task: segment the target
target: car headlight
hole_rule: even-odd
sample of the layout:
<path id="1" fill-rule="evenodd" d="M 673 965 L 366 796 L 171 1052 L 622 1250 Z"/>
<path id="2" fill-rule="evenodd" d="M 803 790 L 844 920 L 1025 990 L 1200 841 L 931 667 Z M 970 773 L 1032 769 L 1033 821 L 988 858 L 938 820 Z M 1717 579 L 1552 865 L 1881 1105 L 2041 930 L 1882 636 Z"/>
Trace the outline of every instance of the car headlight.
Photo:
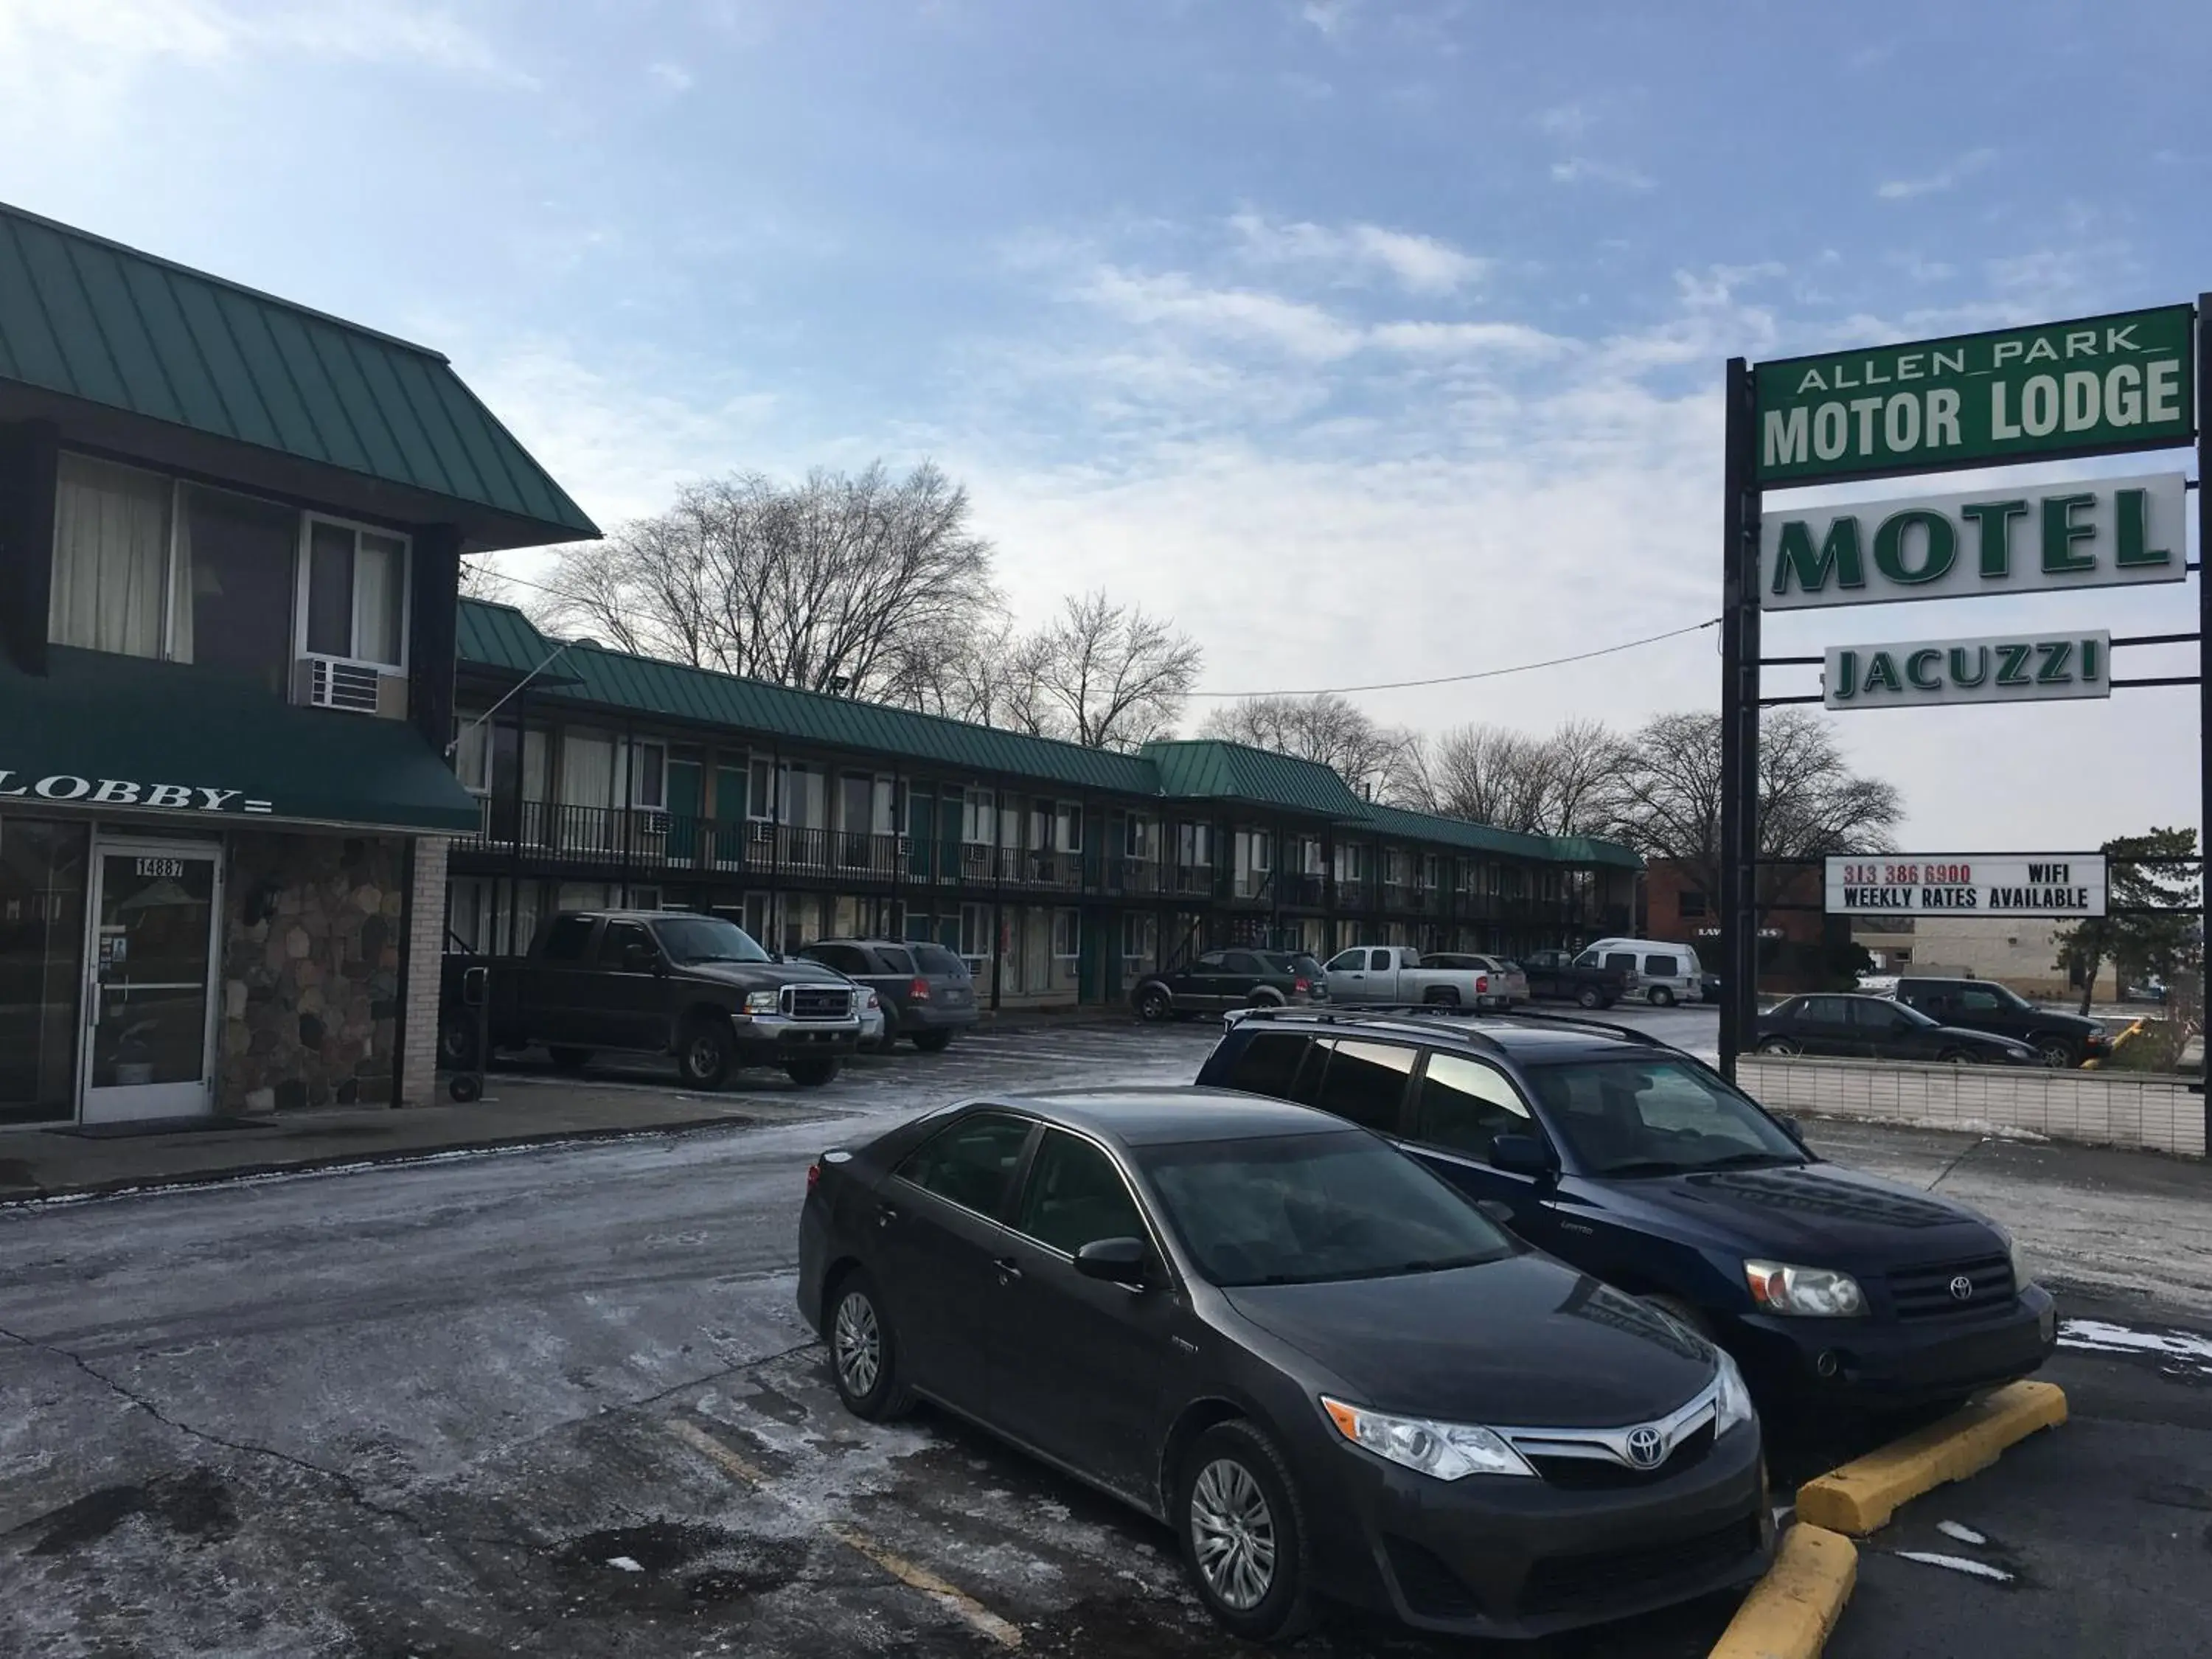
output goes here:
<path id="1" fill-rule="evenodd" d="M 749 1014 L 774 1014 L 780 1009 L 780 993 L 774 989 L 750 991 L 746 995 L 744 1004 L 745 1012 Z"/>
<path id="2" fill-rule="evenodd" d="M 1996 1231 L 2004 1243 L 2009 1261 L 2015 1292 L 2029 1288 L 2034 1282 L 2030 1264 L 2018 1240 L 2006 1230 L 2001 1228 Z"/>
<path id="3" fill-rule="evenodd" d="M 1395 1463 L 1443 1480 L 1455 1480 L 1473 1474 L 1533 1477 L 1535 1472 L 1502 1437 L 1488 1428 L 1392 1416 L 1355 1407 L 1323 1396 L 1321 1401 L 1333 1422 L 1346 1439 Z"/>
<path id="4" fill-rule="evenodd" d="M 1867 1312 L 1867 1301 L 1858 1283 L 1849 1274 L 1834 1270 L 1747 1259 L 1744 1264 L 1747 1282 L 1754 1303 L 1765 1311 L 1782 1315 L 1821 1317 L 1847 1317 L 1863 1316 Z"/>
<path id="5" fill-rule="evenodd" d="M 1736 1364 L 1725 1351 L 1715 1349 L 1718 1372 L 1718 1385 L 1716 1396 L 1716 1435 L 1723 1435 L 1739 1425 L 1751 1421 L 1755 1414 L 1749 1390 Z"/>
<path id="6" fill-rule="evenodd" d="M 879 994 L 872 988 L 865 993 L 865 1007 L 870 1011 L 878 1010 L 880 1006 Z"/>

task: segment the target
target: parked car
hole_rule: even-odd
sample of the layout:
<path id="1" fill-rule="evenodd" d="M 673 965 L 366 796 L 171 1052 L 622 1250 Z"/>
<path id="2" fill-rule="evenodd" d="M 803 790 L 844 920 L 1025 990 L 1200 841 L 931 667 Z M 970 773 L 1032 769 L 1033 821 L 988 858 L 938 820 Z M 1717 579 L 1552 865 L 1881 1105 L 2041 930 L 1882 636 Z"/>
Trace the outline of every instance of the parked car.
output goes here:
<path id="1" fill-rule="evenodd" d="M 441 1060 L 457 1068 L 477 1065 L 477 1010 L 460 1003 L 461 975 L 473 966 L 488 968 L 488 1028 L 492 1052 L 543 1042 L 558 1066 L 579 1070 L 601 1050 L 674 1054 L 682 1080 L 692 1087 L 715 1088 L 737 1066 L 776 1066 L 804 1087 L 828 1084 L 858 1041 L 860 1026 L 855 988 L 834 972 L 811 962 L 778 963 L 734 923 L 710 915 L 660 911 L 562 912 L 543 919 L 526 956 L 499 958 L 449 953 L 442 961 L 440 1036 Z"/>
<path id="2" fill-rule="evenodd" d="M 2015 1041 L 1980 1031 L 1944 1025 L 1907 1005 L 1885 998 L 1858 994 L 1810 994 L 1790 998 L 1758 1018 L 1753 1042 L 1758 1053 L 1783 1055 L 1802 1054 L 1954 1063 L 2034 1064 L 2039 1059 L 2035 1051 Z"/>
<path id="3" fill-rule="evenodd" d="M 1248 1017 L 1231 1026 L 1200 1072 L 1199 1083 L 1307 1103 L 1397 1139 L 1446 1179 L 1505 1216 L 1523 1240 L 1674 1315 L 1735 1355 L 1764 1403 L 1792 1416 L 1949 1401 L 2037 1370 L 2056 1343 L 2056 1311 L 2000 1226 L 1961 1203 L 1822 1160 L 1806 1147 L 1793 1124 L 1776 1118 L 1701 1062 L 1642 1033 L 1565 1016 L 1527 1014 L 1448 1020 L 1286 1012 Z"/>
<path id="4" fill-rule="evenodd" d="M 1625 994 L 1630 975 L 1626 970 L 1595 964 L 1583 966 L 1573 953 L 1559 949 L 1534 951 L 1520 958 L 1532 1000 L 1571 1000 L 1590 1011 L 1609 1007 Z"/>
<path id="5" fill-rule="evenodd" d="M 1747 1581 L 1764 1571 L 1771 1544 L 1759 1424 L 1736 1366 L 1678 1323 L 1519 1243 L 1443 1182 L 1379 1138 L 1309 1109 L 1204 1090 L 1167 1088 L 1008 1097 L 956 1105 L 823 1156 L 810 1170 L 799 1227 L 799 1310 L 828 1342 L 833 1383 L 848 1410 L 879 1420 L 927 1398 L 1172 1528 L 1202 1603 L 1232 1633 L 1261 1640 L 1296 1635 L 1317 1596 L 1357 1602 L 1432 1631 L 1526 1637 L 1642 1612 Z"/>
<path id="6" fill-rule="evenodd" d="M 1310 956 L 1249 949 L 1206 951 L 1184 967 L 1145 975 L 1132 986 L 1131 999 L 1139 1017 L 1151 1023 L 1203 1013 L 1328 1000 L 1328 993 L 1317 965 Z"/>
<path id="7" fill-rule="evenodd" d="M 1493 991 L 1502 998 L 1499 1006 L 1510 1007 L 1525 1004 L 1530 1000 L 1529 981 L 1521 965 L 1512 960 L 1478 954 L 1423 952 L 1419 959 L 1422 969 L 1469 970 L 1491 975 Z"/>
<path id="8" fill-rule="evenodd" d="M 904 1035 L 923 1052 L 939 1052 L 947 1048 L 959 1030 L 975 1026 L 981 1019 L 970 971 L 957 953 L 931 941 L 901 941 L 884 939 L 826 939 L 804 947 L 799 955 L 829 967 L 876 992 L 884 1007 L 885 1048 Z"/>
<path id="9" fill-rule="evenodd" d="M 1467 967 L 1429 967 L 1419 951 L 1399 946 L 1360 946 L 1340 951 L 1326 963 L 1328 999 L 1332 1004 L 1433 1005 L 1473 1008 L 1503 1006 L 1507 992 L 1498 977 L 1489 971 Z"/>
<path id="10" fill-rule="evenodd" d="M 2039 1007 L 1999 983 L 1982 980 L 1901 975 L 1896 992 L 1897 1000 L 1946 1025 L 1998 1035 L 2028 1045 L 2046 1066 L 2057 1068 L 2077 1067 L 2087 1059 L 2106 1057 L 2111 1051 L 2111 1040 L 2103 1024 L 2083 1015 Z"/>
<path id="11" fill-rule="evenodd" d="M 1626 995 L 1644 1000 L 1654 1006 L 1667 1007 L 1680 1002 L 1700 1000 L 1703 994 L 1703 969 L 1695 951 L 1688 945 L 1654 940 L 1605 938 L 1585 948 L 1575 959 L 1577 966 L 1618 969 L 1626 976 Z"/>

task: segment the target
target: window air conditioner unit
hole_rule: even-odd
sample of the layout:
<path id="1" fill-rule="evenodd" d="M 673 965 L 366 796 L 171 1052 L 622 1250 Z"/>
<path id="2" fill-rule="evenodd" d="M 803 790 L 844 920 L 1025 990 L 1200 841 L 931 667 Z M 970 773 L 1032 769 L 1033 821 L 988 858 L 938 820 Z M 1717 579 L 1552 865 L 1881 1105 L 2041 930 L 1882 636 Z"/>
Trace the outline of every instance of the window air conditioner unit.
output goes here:
<path id="1" fill-rule="evenodd" d="M 404 719 L 407 710 L 407 681 L 404 675 L 372 665 L 318 655 L 301 657 L 295 666 L 296 700 L 308 706 L 364 713 L 392 719 Z"/>
<path id="2" fill-rule="evenodd" d="M 670 829 L 670 817 L 665 811 L 656 809 L 641 808 L 635 811 L 641 833 L 648 836 L 665 836 Z"/>
<path id="3" fill-rule="evenodd" d="M 909 837 L 902 836 L 896 837 L 896 849 L 897 857 L 908 857 L 912 850 L 912 842 Z"/>
<path id="4" fill-rule="evenodd" d="M 766 843 L 773 841 L 774 836 L 774 825 L 770 821 L 760 820 L 753 822 L 750 830 L 750 840 L 757 843 Z"/>

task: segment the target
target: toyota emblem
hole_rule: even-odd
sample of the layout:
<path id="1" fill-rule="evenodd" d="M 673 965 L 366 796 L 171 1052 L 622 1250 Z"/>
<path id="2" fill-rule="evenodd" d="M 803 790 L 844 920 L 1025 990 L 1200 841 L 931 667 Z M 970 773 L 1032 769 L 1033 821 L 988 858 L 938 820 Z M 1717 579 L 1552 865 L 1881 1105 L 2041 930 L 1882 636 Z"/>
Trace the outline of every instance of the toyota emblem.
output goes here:
<path id="1" fill-rule="evenodd" d="M 1655 1468 L 1661 1460 L 1663 1448 L 1662 1437 L 1657 1429 L 1647 1425 L 1633 1429 L 1626 1437 L 1626 1448 L 1630 1459 L 1638 1468 Z"/>
<path id="2" fill-rule="evenodd" d="M 1965 1302 L 1972 1298 L 1974 1288 L 1971 1279 L 1963 1273 L 1954 1277 L 1949 1282 L 1949 1292 L 1954 1300 Z"/>

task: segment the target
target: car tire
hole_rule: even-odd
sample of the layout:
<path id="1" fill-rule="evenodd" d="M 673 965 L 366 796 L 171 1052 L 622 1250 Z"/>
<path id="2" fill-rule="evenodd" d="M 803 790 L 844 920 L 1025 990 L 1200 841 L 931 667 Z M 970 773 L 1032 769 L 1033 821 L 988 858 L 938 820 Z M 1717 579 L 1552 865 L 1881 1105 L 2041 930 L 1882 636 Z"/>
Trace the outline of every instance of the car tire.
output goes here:
<path id="1" fill-rule="evenodd" d="M 1231 1419 L 1209 1429 L 1190 1447 L 1178 1482 L 1174 1517 L 1190 1577 L 1199 1599 L 1218 1624 L 1240 1638 L 1261 1643 L 1288 1641 L 1304 1633 L 1312 1624 L 1306 1529 L 1293 1478 L 1279 1450 L 1267 1436 L 1249 1422 Z"/>
<path id="2" fill-rule="evenodd" d="M 1682 1298 L 1664 1292 L 1642 1296 L 1638 1298 L 1648 1306 L 1665 1314 L 1708 1341 L 1713 1340 L 1713 1328 L 1711 1320 L 1700 1310 Z"/>
<path id="3" fill-rule="evenodd" d="M 455 1103 L 469 1104 L 481 1097 L 483 1086 L 483 1073 L 473 1069 L 453 1072 L 449 1079 L 447 1086 L 449 1097 Z"/>
<path id="4" fill-rule="evenodd" d="M 1583 1010 L 1596 1010 L 1607 1006 L 1607 1000 L 1600 991 L 1595 987 L 1585 987 L 1577 993 L 1575 1000 Z"/>
<path id="5" fill-rule="evenodd" d="M 1279 994 L 1266 992 L 1255 993 L 1249 1000 L 1247 1006 L 1254 1009 L 1280 1008 L 1285 1006 L 1285 999 Z"/>
<path id="6" fill-rule="evenodd" d="M 833 1384 L 846 1410 L 866 1420 L 885 1423 L 905 1414 L 912 1407 L 912 1396 L 900 1376 L 896 1339 L 878 1291 L 866 1271 L 856 1267 L 836 1282 L 826 1300 L 823 1331 L 829 1347 Z"/>
<path id="7" fill-rule="evenodd" d="M 1649 994 L 1649 1001 L 1653 1007 L 1668 1008 L 1674 1006 L 1676 1000 L 1673 992 L 1667 986 L 1653 987 Z"/>
<path id="8" fill-rule="evenodd" d="M 566 1045 L 549 1047 L 548 1052 L 556 1068 L 565 1073 L 580 1072 L 590 1063 L 594 1052 L 588 1048 Z"/>
<path id="9" fill-rule="evenodd" d="M 1975 1063 L 1975 1056 L 1968 1051 L 1960 1048 L 1949 1048 L 1941 1052 L 1937 1057 L 1938 1063 L 1962 1066 Z"/>
<path id="10" fill-rule="evenodd" d="M 735 1039 L 727 1019 L 718 1015 L 701 1014 L 688 1021 L 679 1033 L 676 1051 L 679 1079 L 689 1087 L 707 1090 L 718 1089 L 725 1081 L 734 1062 Z"/>
<path id="11" fill-rule="evenodd" d="M 1802 1054 L 1802 1046 L 1796 1040 L 1782 1036 L 1771 1036 L 1760 1040 L 1756 1046 L 1756 1052 L 1760 1054 L 1786 1057 Z"/>
<path id="12" fill-rule="evenodd" d="M 2077 1062 L 2071 1045 L 2060 1039 L 2046 1038 L 2033 1042 L 2041 1064 L 2051 1069 L 2072 1069 Z"/>
<path id="13" fill-rule="evenodd" d="M 784 1067 L 787 1076 L 799 1087 L 809 1089 L 822 1087 L 835 1080 L 840 1072 L 840 1061 L 836 1056 L 814 1055 L 789 1060 Z"/>
<path id="14" fill-rule="evenodd" d="M 477 1020 L 465 1011 L 456 1011 L 445 1017 L 439 1028 L 438 1054 L 440 1065 L 450 1070 L 476 1069 L 479 1065 Z"/>
<path id="15" fill-rule="evenodd" d="M 1164 1023 L 1175 1014 L 1172 995 L 1164 985 L 1153 984 L 1146 987 L 1139 992 L 1137 1000 L 1137 1010 L 1139 1018 L 1148 1023 Z"/>
<path id="16" fill-rule="evenodd" d="M 924 1053 L 942 1053 L 948 1048 L 953 1040 L 953 1031 L 947 1030 L 931 1030 L 913 1033 L 912 1040 L 916 1049 Z"/>
<path id="17" fill-rule="evenodd" d="M 1462 999 L 1456 988 L 1450 987 L 1436 987 L 1429 989 L 1424 995 L 1425 1006 L 1455 1007 L 1462 1006 Z"/>

